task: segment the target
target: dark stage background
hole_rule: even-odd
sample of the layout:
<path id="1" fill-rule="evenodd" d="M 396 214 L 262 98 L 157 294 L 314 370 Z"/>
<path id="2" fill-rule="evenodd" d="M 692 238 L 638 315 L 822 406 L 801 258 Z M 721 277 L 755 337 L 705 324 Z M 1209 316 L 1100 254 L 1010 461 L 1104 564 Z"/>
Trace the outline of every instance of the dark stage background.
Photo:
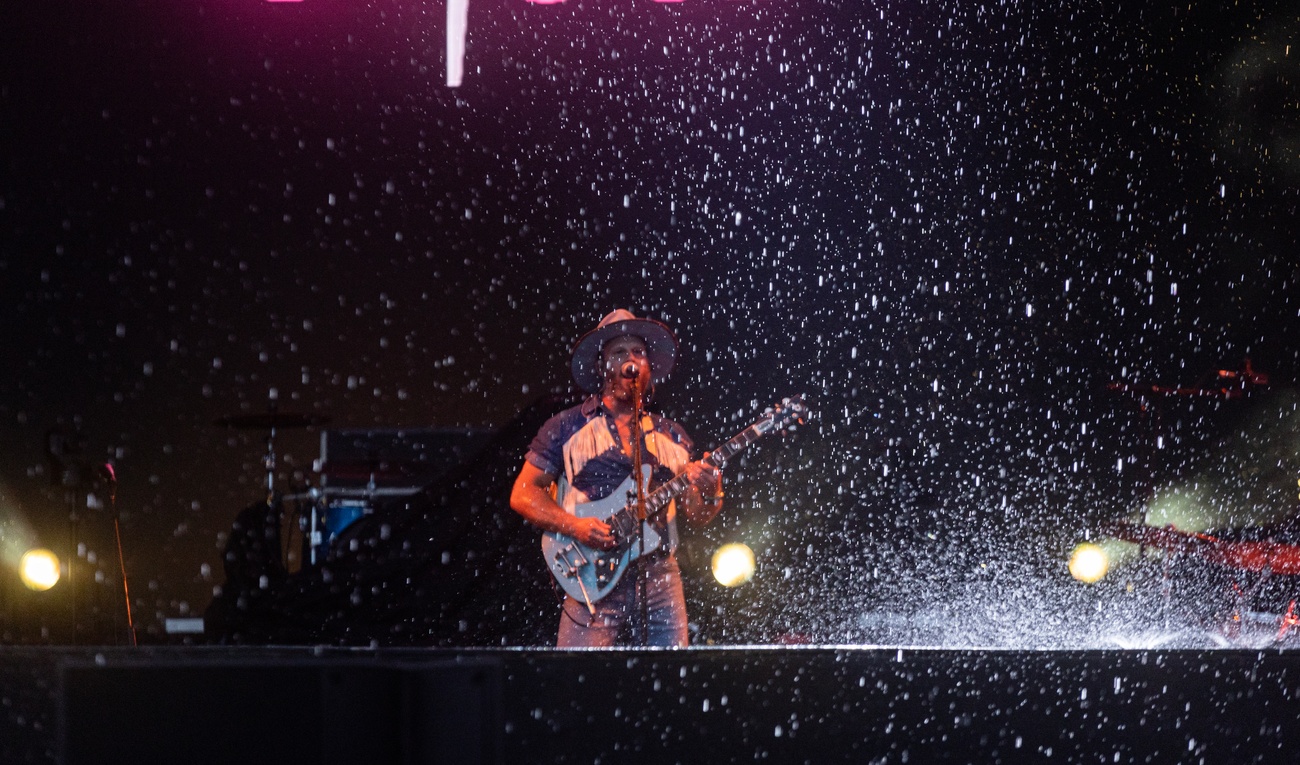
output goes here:
<path id="1" fill-rule="evenodd" d="M 332 418 L 329 427 L 466 427 L 513 433 L 473 474 L 475 499 L 440 521 L 438 497 L 424 497 L 404 528 L 442 535 L 409 555 L 493 581 L 460 634 L 467 643 L 549 640 L 554 616 L 533 537 L 504 502 L 527 439 L 509 428 L 529 405 L 573 399 L 567 349 L 609 309 L 623 306 L 673 324 L 683 341 L 679 367 L 656 401 L 708 448 L 741 428 L 777 397 L 806 392 L 818 416 L 795 434 L 761 443 L 728 470 L 730 507 L 713 527 L 688 537 L 683 556 L 697 642 L 907 642 L 1033 646 L 1112 644 L 1116 630 L 1170 629 L 1152 558 L 1129 557 L 1108 580 L 1087 588 L 1065 574 L 1067 552 L 1106 521 L 1140 515 L 1194 529 L 1259 525 L 1287 516 L 1296 506 L 1297 182 L 1300 178 L 1297 18 L 1291 4 L 1084 3 L 1049 9 L 1032 3 L 591 0 L 537 8 L 519 0 L 471 1 L 465 85 L 444 86 L 445 5 L 398 1 L 52 0 L 9 5 L 1 22 L 0 140 L 0 529 L 4 533 L 3 642 L 121 641 L 120 584 L 109 513 L 83 508 L 86 485 L 60 486 L 65 467 L 113 462 L 132 600 L 145 639 L 162 640 L 164 619 L 201 614 L 224 579 L 222 554 L 234 516 L 261 497 L 263 433 L 214 426 L 219 417 L 279 410 Z M 17 553 L 35 543 L 67 555 L 77 543 L 73 582 L 36 596 L 11 583 Z M 279 432 L 279 485 L 296 490 L 314 481 L 319 429 Z M 743 540 L 759 555 L 754 583 L 725 591 L 706 575 L 713 547 Z M 1192 576 L 1173 601 L 1178 623 L 1200 624 L 1216 586 Z M 1117 393 L 1110 384 L 1233 391 L 1232 396 Z M 495 633 L 487 599 L 516 587 L 533 594 L 511 604 Z M 63 467 L 46 458 L 51 434 L 69 444 Z M 1241 387 L 1246 360 L 1272 384 Z M 82 632 L 72 634 L 69 598 L 77 587 Z"/>

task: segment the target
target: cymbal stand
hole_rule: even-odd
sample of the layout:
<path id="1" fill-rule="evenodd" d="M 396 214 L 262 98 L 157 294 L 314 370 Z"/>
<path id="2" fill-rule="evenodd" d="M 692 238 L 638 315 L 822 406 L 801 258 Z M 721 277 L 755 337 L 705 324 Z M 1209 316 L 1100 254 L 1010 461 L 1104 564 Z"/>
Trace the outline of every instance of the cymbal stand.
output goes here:
<path id="1" fill-rule="evenodd" d="M 285 522 L 284 509 L 282 498 L 277 492 L 275 486 L 275 473 L 277 466 L 277 458 L 274 446 L 276 431 L 276 426 L 273 421 L 269 426 L 266 442 L 266 452 L 263 458 L 263 462 L 266 473 L 266 505 L 268 512 L 274 514 L 277 532 L 277 538 L 280 538 L 280 530 Z M 287 564 L 287 557 L 282 550 L 281 560 Z M 273 404 L 270 410 L 275 415 L 275 408 Z M 314 520 L 315 506 L 313 502 L 313 522 Z M 301 513 L 297 523 L 301 524 Z"/>
<path id="2" fill-rule="evenodd" d="M 266 453 L 263 459 L 264 466 L 266 471 L 266 479 L 267 499 L 268 505 L 272 503 L 274 495 L 274 476 L 277 463 L 276 454 L 274 448 L 274 441 L 276 433 L 276 429 L 273 424 L 269 430 L 266 440 Z"/>
<path id="3" fill-rule="evenodd" d="M 317 554 L 323 541 L 323 532 L 320 528 L 324 522 L 323 512 L 321 512 L 322 504 L 328 502 L 323 479 L 321 489 L 312 488 L 309 493 L 310 497 L 310 513 L 307 530 L 307 553 L 308 563 L 313 567 L 318 563 Z"/>

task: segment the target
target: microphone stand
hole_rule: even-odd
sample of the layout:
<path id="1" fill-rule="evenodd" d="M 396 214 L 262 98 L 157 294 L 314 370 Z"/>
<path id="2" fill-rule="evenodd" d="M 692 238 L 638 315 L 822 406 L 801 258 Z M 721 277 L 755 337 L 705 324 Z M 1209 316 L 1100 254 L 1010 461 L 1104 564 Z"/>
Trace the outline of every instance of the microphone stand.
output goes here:
<path id="1" fill-rule="evenodd" d="M 639 627 L 639 645 L 644 648 L 648 646 L 648 607 L 647 578 L 649 573 L 645 563 L 645 535 L 647 520 L 645 485 L 642 466 L 643 462 L 642 447 L 642 394 L 639 378 L 634 386 L 633 407 L 633 427 L 628 430 L 632 436 L 632 450 L 633 472 L 636 486 L 635 503 L 638 524 L 637 593 L 640 614 Z"/>
<path id="2" fill-rule="evenodd" d="M 130 600 L 127 574 L 125 566 L 116 497 L 117 481 L 114 469 L 110 463 L 105 463 L 102 469 L 106 480 L 110 510 L 113 520 L 119 563 L 123 579 L 124 599 L 131 645 L 136 647 L 138 643 L 136 631 L 134 626 Z"/>

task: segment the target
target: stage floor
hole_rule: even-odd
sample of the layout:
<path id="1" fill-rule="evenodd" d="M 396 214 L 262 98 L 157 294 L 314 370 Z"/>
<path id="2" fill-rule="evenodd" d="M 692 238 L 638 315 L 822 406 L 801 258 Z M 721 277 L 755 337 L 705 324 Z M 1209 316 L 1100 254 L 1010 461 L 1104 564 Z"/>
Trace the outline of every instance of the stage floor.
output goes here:
<path id="1" fill-rule="evenodd" d="M 323 763 L 904 762 L 1281 762 L 1300 752 L 1300 653 L 1284 650 L 981 651 L 872 646 L 744 647 L 669 650 L 472 649 L 462 650 L 303 648 L 0 648 L 4 712 L 0 756 L 4 762 Z"/>

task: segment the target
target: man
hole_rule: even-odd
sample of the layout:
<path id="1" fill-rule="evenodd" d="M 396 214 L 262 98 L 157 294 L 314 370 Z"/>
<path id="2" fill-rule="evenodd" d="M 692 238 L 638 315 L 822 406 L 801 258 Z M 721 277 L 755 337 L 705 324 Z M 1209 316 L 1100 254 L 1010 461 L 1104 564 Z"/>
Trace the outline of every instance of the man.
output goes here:
<path id="1" fill-rule="evenodd" d="M 643 465 L 652 466 L 652 487 L 684 472 L 689 486 L 657 521 L 662 545 L 639 561 L 644 565 L 648 645 L 684 646 L 688 643 L 686 610 L 678 565 L 673 554 L 677 543 L 676 516 L 679 508 L 692 526 L 710 523 L 722 507 L 722 472 L 701 461 L 691 461 L 692 442 L 680 426 L 662 417 L 643 413 L 640 424 L 633 423 L 637 395 L 647 395 L 674 367 L 678 342 L 668 326 L 621 309 L 613 311 L 576 343 L 571 360 L 572 375 L 580 387 L 593 395 L 589 399 L 550 418 L 533 440 L 511 494 L 511 508 L 542 530 L 565 535 L 595 550 L 609 550 L 617 545 L 610 526 L 599 517 L 580 517 L 573 512 L 578 504 L 605 498 L 632 474 L 634 437 L 640 440 Z M 638 598 L 638 560 L 606 595 L 591 603 L 566 594 L 556 643 L 561 647 L 603 647 L 617 644 L 625 627 L 637 638 L 642 608 Z"/>

